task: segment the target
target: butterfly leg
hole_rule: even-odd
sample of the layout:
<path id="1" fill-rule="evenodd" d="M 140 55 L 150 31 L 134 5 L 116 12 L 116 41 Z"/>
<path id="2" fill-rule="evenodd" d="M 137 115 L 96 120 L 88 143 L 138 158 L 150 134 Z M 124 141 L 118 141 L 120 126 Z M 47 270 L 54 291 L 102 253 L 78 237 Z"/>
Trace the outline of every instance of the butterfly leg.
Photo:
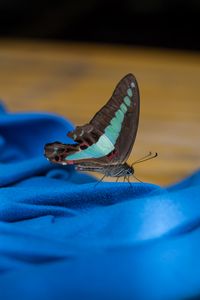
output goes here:
<path id="1" fill-rule="evenodd" d="M 103 175 L 103 176 L 100 180 L 99 179 L 95 185 L 95 188 L 100 182 L 104 181 L 103 180 L 106 176 L 107 175 Z"/>
<path id="2" fill-rule="evenodd" d="M 133 189 L 133 186 L 129 179 L 129 176 L 126 177 L 129 184 L 132 189 Z"/>
<path id="3" fill-rule="evenodd" d="M 117 177 L 116 182 L 118 182 L 120 177 Z"/>
<path id="4" fill-rule="evenodd" d="M 136 177 L 136 176 L 132 174 L 133 177 L 138 181 L 142 183 L 144 182 L 142 181 Z"/>

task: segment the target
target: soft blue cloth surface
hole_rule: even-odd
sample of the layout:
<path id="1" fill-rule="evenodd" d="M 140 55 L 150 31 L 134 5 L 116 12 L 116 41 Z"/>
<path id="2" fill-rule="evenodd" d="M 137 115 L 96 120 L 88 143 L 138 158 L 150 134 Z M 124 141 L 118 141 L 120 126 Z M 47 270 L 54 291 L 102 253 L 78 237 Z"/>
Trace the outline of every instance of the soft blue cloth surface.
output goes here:
<path id="1" fill-rule="evenodd" d="M 53 115 L 38 113 L 17 114 L 7 113 L 1 104 L 0 111 L 0 269 L 0 299 L 41 299 L 45 300 L 62 299 L 121 299 L 125 300 L 134 299 L 138 300 L 142 299 L 187 299 L 200 294 L 200 262 L 199 258 L 200 248 L 200 172 L 195 173 L 184 181 L 168 188 L 164 188 L 151 184 L 134 183 L 131 188 L 128 183 L 109 183 L 103 182 L 95 186 L 95 179 L 88 175 L 76 173 L 73 167 L 58 167 L 49 163 L 43 156 L 43 144 L 56 140 L 70 142 L 65 133 L 73 127 L 68 121 Z"/>

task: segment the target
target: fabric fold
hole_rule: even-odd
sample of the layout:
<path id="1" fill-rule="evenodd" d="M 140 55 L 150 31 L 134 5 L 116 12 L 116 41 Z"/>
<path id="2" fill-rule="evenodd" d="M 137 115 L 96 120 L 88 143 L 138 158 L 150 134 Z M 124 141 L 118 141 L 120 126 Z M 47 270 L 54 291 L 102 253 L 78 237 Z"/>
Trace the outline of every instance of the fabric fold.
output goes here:
<path id="1" fill-rule="evenodd" d="M 0 291 L 1 299 L 49 299 L 130 299 L 145 300 L 186 299 L 200 294 L 200 268 L 198 255 L 200 244 L 200 174 L 198 170 L 189 177 L 180 182 L 166 188 L 148 183 L 118 183 L 100 182 L 97 186 L 95 178 L 87 174 L 76 172 L 72 166 L 59 167 L 48 162 L 43 155 L 43 148 L 46 143 L 57 140 L 66 143 L 71 142 L 66 133 L 74 127 L 69 121 L 58 116 L 42 113 L 8 113 L 0 103 Z"/>

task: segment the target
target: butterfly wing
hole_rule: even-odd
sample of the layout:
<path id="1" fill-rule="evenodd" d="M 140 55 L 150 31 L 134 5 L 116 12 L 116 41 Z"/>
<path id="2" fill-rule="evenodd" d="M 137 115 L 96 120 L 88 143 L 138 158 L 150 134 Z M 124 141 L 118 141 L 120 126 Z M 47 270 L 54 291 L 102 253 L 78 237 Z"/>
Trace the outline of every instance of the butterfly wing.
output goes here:
<path id="1" fill-rule="evenodd" d="M 114 149 L 112 155 L 103 158 L 98 159 L 103 163 L 104 159 L 106 164 L 108 157 L 111 159 L 111 163 L 121 163 L 127 160 L 129 156 L 133 146 L 136 136 L 138 127 L 139 119 L 140 102 L 138 85 L 136 79 L 132 74 L 128 74 L 119 82 L 115 89 L 111 98 L 102 109 L 98 112 L 96 114 L 90 122 L 93 126 L 99 130 L 111 141 L 114 146 Z"/>
<path id="2" fill-rule="evenodd" d="M 47 159 L 54 163 L 65 165 L 66 164 L 73 164 L 73 161 L 67 160 L 69 161 L 65 161 L 65 158 L 70 155 L 78 152 L 79 150 L 80 152 L 80 146 L 77 144 L 65 144 L 58 142 L 52 142 L 54 143 L 49 143 L 45 145 L 44 150 L 44 154 Z"/>
<path id="3" fill-rule="evenodd" d="M 139 91 L 136 79 L 132 74 L 128 74 L 120 81 L 115 89 L 111 98 L 95 115 L 89 123 L 83 126 L 79 126 L 67 134 L 78 144 L 72 145 L 62 144 L 57 142 L 45 145 L 45 156 L 53 162 L 66 164 L 70 163 L 79 164 L 99 164 L 103 165 L 120 163 L 126 160 L 130 153 L 134 143 L 137 131 L 139 118 Z"/>

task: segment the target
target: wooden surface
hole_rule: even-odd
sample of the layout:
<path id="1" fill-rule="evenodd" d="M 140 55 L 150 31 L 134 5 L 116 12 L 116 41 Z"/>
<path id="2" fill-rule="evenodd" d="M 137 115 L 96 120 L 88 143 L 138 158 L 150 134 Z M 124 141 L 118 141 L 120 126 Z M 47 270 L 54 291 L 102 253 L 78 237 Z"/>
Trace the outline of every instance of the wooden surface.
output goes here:
<path id="1" fill-rule="evenodd" d="M 146 50 L 137 48 L 99 45 L 61 44 L 34 42 L 5 41 L 1 40 L 0 45 L 0 96 L 5 102 L 10 111 L 46 111 L 60 114 L 68 118 L 75 124 L 80 125 L 86 123 L 95 113 L 110 97 L 117 82 L 127 73 L 132 72 L 138 79 L 141 97 L 141 109 L 139 129 L 135 145 L 129 160 L 130 163 L 151 151 L 157 151 L 160 156 L 156 159 L 136 166 L 136 174 L 141 180 L 164 185 L 174 182 L 188 175 L 199 167 L 200 157 L 200 54 L 155 50 Z"/>

